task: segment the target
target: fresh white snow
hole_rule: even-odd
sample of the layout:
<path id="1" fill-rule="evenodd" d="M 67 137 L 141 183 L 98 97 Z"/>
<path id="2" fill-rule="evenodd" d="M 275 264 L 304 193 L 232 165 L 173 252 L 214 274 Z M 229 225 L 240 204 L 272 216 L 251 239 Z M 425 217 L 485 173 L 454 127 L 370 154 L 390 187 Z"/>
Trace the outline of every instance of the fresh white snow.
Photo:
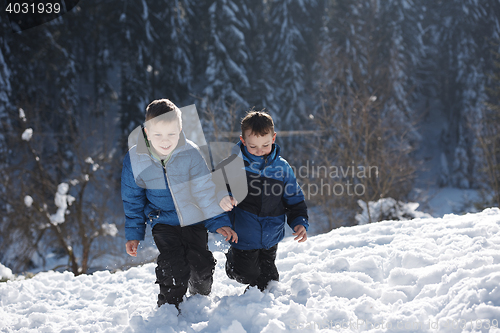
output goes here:
<path id="1" fill-rule="evenodd" d="M 10 268 L 6 267 L 0 263 L 0 280 L 3 279 L 11 279 L 13 276 L 12 272 Z"/>
<path id="2" fill-rule="evenodd" d="M 29 208 L 33 203 L 33 198 L 31 196 L 27 195 L 24 198 L 24 200 L 25 206 Z"/>
<path id="3" fill-rule="evenodd" d="M 103 271 L 76 277 L 71 273 L 43 272 L 30 279 L 8 281 L 0 284 L 0 332 L 7 332 L 295 332 L 499 332 L 500 308 L 500 209 L 492 208 L 479 213 L 402 221 L 388 221 L 334 230 L 328 233 L 310 237 L 307 242 L 300 244 L 287 237 L 279 246 L 277 264 L 280 274 L 280 282 L 273 282 L 264 294 L 254 288 L 243 294 L 245 286 L 227 278 L 224 271 L 225 257 L 222 251 L 227 245 L 214 242 L 211 247 L 218 262 L 216 269 L 213 290 L 210 296 L 188 296 L 181 306 L 182 314 L 178 316 L 176 308 L 170 305 L 156 308 L 158 286 L 154 284 L 155 278 L 153 263 L 114 273 Z"/>
<path id="4" fill-rule="evenodd" d="M 65 222 L 65 216 L 67 213 L 67 207 L 72 204 L 75 199 L 74 197 L 68 194 L 69 186 L 67 183 L 59 183 L 57 191 L 55 195 L 55 204 L 58 208 L 57 213 L 50 215 L 50 221 L 54 224 L 60 224 Z"/>
<path id="5" fill-rule="evenodd" d="M 29 128 L 25 129 L 25 130 L 22 135 L 22 140 L 26 141 L 30 141 L 32 137 L 33 133 L 33 129 Z"/>

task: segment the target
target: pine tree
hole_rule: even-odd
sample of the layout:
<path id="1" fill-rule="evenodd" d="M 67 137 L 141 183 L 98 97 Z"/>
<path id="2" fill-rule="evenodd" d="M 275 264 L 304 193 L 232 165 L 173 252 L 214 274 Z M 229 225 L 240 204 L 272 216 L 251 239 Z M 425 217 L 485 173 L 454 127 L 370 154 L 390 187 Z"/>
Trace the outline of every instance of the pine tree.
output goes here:
<path id="1" fill-rule="evenodd" d="M 193 79 L 192 33 L 190 22 L 194 21 L 193 0 L 182 0 L 168 1 L 164 1 L 152 2 L 149 6 L 150 15 L 148 19 L 151 26 L 151 33 L 152 40 L 150 51 L 151 62 L 148 66 L 147 70 L 148 74 L 148 81 L 150 82 L 152 99 L 163 98 L 169 98 L 175 101 L 180 101 L 186 98 L 191 91 L 191 86 Z"/>
<path id="2" fill-rule="evenodd" d="M 494 206 L 500 207 L 500 53 L 496 52 L 494 65 L 497 71 L 491 77 L 491 81 L 486 88 L 486 93 L 488 97 L 488 101 L 485 106 L 481 111 L 481 115 L 476 128 L 476 136 L 479 153 L 481 157 L 478 167 L 478 173 L 480 177 L 477 180 L 484 193 L 482 193 L 483 197 L 484 205 L 477 208 L 484 208 Z"/>
<path id="3" fill-rule="evenodd" d="M 118 29 L 122 35 L 120 39 L 121 51 L 116 50 L 120 59 L 121 83 L 122 89 L 120 98 L 121 110 L 121 126 L 125 139 L 133 128 L 144 121 L 144 110 L 148 103 L 154 99 L 163 98 L 170 98 L 178 103 L 183 100 L 189 95 L 193 79 L 191 50 L 192 46 L 190 22 L 194 14 L 191 0 L 147 2 L 125 1 L 120 20 L 122 26 Z"/>
<path id="4" fill-rule="evenodd" d="M 9 253 L 2 253 L 0 260 L 15 260 L 14 266 L 20 271 L 28 268 L 35 253 L 39 250 L 41 254 L 60 250 L 74 259 L 79 253 L 83 258 L 81 267 L 71 266 L 75 273 L 85 272 L 94 233 L 88 230 L 101 225 L 103 216 L 111 216 L 107 210 L 94 209 L 107 200 L 113 200 L 108 191 L 112 189 L 109 173 L 112 161 L 112 149 L 102 149 L 110 140 L 99 142 L 92 131 L 100 125 L 106 126 L 95 119 L 94 107 L 88 102 L 93 90 L 98 99 L 104 99 L 105 90 L 101 90 L 106 83 L 106 76 L 95 78 L 100 69 L 106 69 L 109 65 L 105 41 L 95 40 L 96 36 L 105 39 L 104 26 L 96 27 L 92 24 L 99 14 L 84 17 L 85 10 L 78 6 L 71 12 L 49 23 L 15 34 L 10 33 L 1 45 L 6 67 L 11 69 L 9 103 L 17 108 L 9 114 L 12 129 L 7 142 L 12 151 L 1 176 L 2 188 L 8 189 L 8 195 L 0 192 L 2 205 L 7 204 L 6 219 L 2 225 L 3 244 L 10 249 Z M 44 225 L 44 221 L 52 209 L 57 185 L 70 179 L 80 191 L 77 207 L 67 219 L 67 225 L 58 227 Z M 105 167 L 108 174 L 91 185 L 86 182 L 93 177 L 83 173 L 94 167 L 85 161 L 91 155 L 101 166 L 95 169 Z M 28 124 L 24 119 L 28 119 L 35 140 L 25 139 Z M 30 209 L 25 203 L 28 196 L 40 206 Z M 89 197 L 95 199 L 105 193 L 109 193 L 102 198 L 89 204 Z M 15 258 L 8 255 L 13 253 L 17 254 Z M 7 85 L 1 85 L 1 89 L 6 89 Z"/>
<path id="5" fill-rule="evenodd" d="M 151 25 L 149 19 L 149 9 L 146 2 L 131 1 L 125 0 L 121 9 L 119 36 L 120 45 L 121 49 L 119 53 L 121 86 L 120 97 L 120 122 L 122 134 L 122 149 L 126 151 L 126 139 L 135 127 L 144 121 L 144 109 L 150 99 L 147 82 L 147 66 L 151 64 L 150 53 L 149 51 L 154 40 L 151 32 Z"/>
<path id="6" fill-rule="evenodd" d="M 8 114 L 8 110 L 12 108 L 10 101 L 11 87 L 10 81 L 11 79 L 11 72 L 5 60 L 4 54 L 6 54 L 10 51 L 4 47 L 7 45 L 7 34 L 11 34 L 8 23 L 4 18 L 0 16 L 0 26 L 2 31 L 2 35 L 0 35 L 0 159 L 5 162 L 7 159 L 7 149 L 6 145 L 7 139 L 5 136 L 8 132 L 11 132 L 11 127 Z"/>
<path id="7" fill-rule="evenodd" d="M 288 129 L 299 128 L 301 123 L 307 116 L 307 91 L 309 87 L 309 73 L 314 62 L 317 49 L 316 41 L 319 34 L 319 24 L 321 15 L 317 10 L 323 6 L 322 1 L 310 0 L 306 1 L 300 0 L 276 0 L 271 2 L 270 17 L 270 29 L 271 33 L 268 37 L 268 42 L 272 56 L 271 62 L 275 79 L 277 83 L 277 93 L 280 106 L 279 114 L 282 121 L 282 126 Z"/>
<path id="8" fill-rule="evenodd" d="M 9 111 L 12 107 L 10 100 L 11 90 L 11 72 L 6 62 L 8 55 L 7 40 L 11 34 L 9 25 L 4 16 L 0 16 L 0 25 L 1 29 L 0 38 L 0 161 L 0 183 L 5 177 L 9 176 L 3 172 L 9 161 L 9 150 L 7 144 L 8 140 L 7 136 L 13 132 L 9 115 Z M 2 216 L 0 219 L 0 243 L 6 244 L 6 239 L 5 235 L 7 235 L 5 226 L 7 223 L 7 216 Z M 4 199 L 8 194 L 8 189 L 5 187 L 0 187 L 0 209 L 3 211 L 7 211 L 7 203 Z M 0 255 L 0 260 L 2 260 L 2 255 Z"/>
<path id="9" fill-rule="evenodd" d="M 390 84 L 391 97 L 388 101 L 387 109 L 398 109 L 400 120 L 405 128 L 411 119 L 411 105 L 413 96 L 410 91 L 418 84 L 416 77 L 415 68 L 425 53 L 422 41 L 423 32 L 419 20 L 419 15 L 413 2 L 404 0 L 393 0 L 381 2 L 372 0 L 363 1 L 331 1 L 327 11 L 322 47 L 321 56 L 331 54 L 348 57 L 351 61 L 352 65 L 357 67 L 366 74 L 367 80 L 372 87 L 374 94 L 379 83 Z M 324 77 L 332 83 L 336 77 L 346 76 L 349 81 L 351 69 L 333 66 L 333 72 L 325 73 Z"/>
<path id="10" fill-rule="evenodd" d="M 417 82 L 415 68 L 422 54 L 423 47 L 420 39 L 423 32 L 418 27 L 419 17 L 411 2 L 395 0 L 382 2 L 369 0 L 354 1 L 331 1 L 327 4 L 322 48 L 318 61 L 318 70 L 321 74 L 319 87 L 322 107 L 316 111 L 315 119 L 322 133 L 314 147 L 318 155 L 311 157 L 326 165 L 378 166 L 377 176 L 360 179 L 346 179 L 352 184 L 359 184 L 365 190 L 361 199 L 366 203 L 382 197 L 390 196 L 400 201 L 410 193 L 415 175 L 415 161 L 412 153 L 418 143 L 419 135 L 413 126 L 414 116 L 412 112 L 413 97 L 411 92 Z M 327 209 L 334 207 L 339 208 L 337 219 L 346 223 L 351 221 L 348 209 L 356 209 L 358 196 L 345 196 L 341 198 L 326 197 L 322 205 Z"/>
<path id="11" fill-rule="evenodd" d="M 477 159 L 478 155 L 474 152 L 475 140 L 474 135 L 479 117 L 479 113 L 486 98 L 484 87 L 490 83 L 489 75 L 493 70 L 493 64 L 492 41 L 498 39 L 500 32 L 500 25 L 498 19 L 500 15 L 500 2 L 493 0 L 482 1 L 466 0 L 453 0 L 449 1 L 423 1 L 426 9 L 426 24 L 425 29 L 429 31 L 429 36 L 426 40 L 429 59 L 425 79 L 441 104 L 447 120 L 447 128 L 443 131 L 441 144 L 444 148 L 447 164 L 451 166 L 450 174 L 441 174 L 441 185 L 450 185 L 464 188 L 475 187 L 476 172 L 475 165 L 480 163 Z"/>
<path id="12" fill-rule="evenodd" d="M 97 118 L 101 121 L 109 121 L 105 116 L 111 114 L 110 109 L 115 109 L 115 104 L 118 98 L 116 79 L 116 73 L 119 66 L 118 60 L 120 55 L 119 35 L 120 21 L 119 23 L 120 12 L 116 10 L 117 2 L 104 1 L 100 0 L 93 3 L 84 3 L 71 13 L 71 18 L 65 22 L 68 29 L 63 31 L 65 40 L 68 49 L 74 58 L 78 76 L 79 85 L 89 88 L 79 92 L 79 101 L 77 107 L 80 114 L 87 112 L 92 117 Z"/>
<path id="13" fill-rule="evenodd" d="M 249 72 L 248 76 L 251 83 L 251 87 L 247 99 L 250 105 L 257 110 L 265 109 L 275 117 L 277 122 L 281 106 L 279 102 L 277 87 L 279 81 L 275 76 L 271 61 L 272 52 L 269 37 L 273 33 L 270 29 L 269 14 L 269 8 L 271 2 L 262 0 L 250 0 L 247 4 L 249 11 L 249 24 L 250 28 L 246 30 L 245 40 L 249 50 L 249 60 L 248 64 Z"/>
<path id="14" fill-rule="evenodd" d="M 249 29 L 248 14 L 248 9 L 243 1 L 221 0 L 215 0 L 209 8 L 208 14 L 210 19 L 210 40 L 208 43 L 208 53 L 207 66 L 205 72 L 207 83 L 207 87 L 203 90 L 204 100 L 202 106 L 204 110 L 210 104 L 217 105 L 224 110 L 228 109 L 228 105 L 234 104 L 239 105 L 244 108 L 248 107 L 247 97 L 251 86 L 248 76 L 249 51 L 245 38 L 245 31 Z"/>
<path id="15" fill-rule="evenodd" d="M 70 46 L 71 42 L 66 37 L 65 30 L 67 26 L 63 17 L 48 23 L 13 35 L 8 42 L 10 52 L 6 61 L 14 74 L 11 83 L 12 89 L 11 100 L 16 109 L 21 108 L 31 116 L 38 132 L 43 133 L 46 139 L 40 142 L 40 148 L 46 155 L 55 159 L 61 156 L 68 156 L 67 162 L 63 165 L 52 165 L 53 171 L 57 173 L 62 177 L 73 168 L 72 160 L 68 154 L 74 137 L 71 128 L 78 128 L 77 124 L 73 123 L 76 108 L 79 103 L 79 88 L 77 79 L 78 71 L 76 62 Z M 60 142 L 56 143 L 60 138 Z"/>

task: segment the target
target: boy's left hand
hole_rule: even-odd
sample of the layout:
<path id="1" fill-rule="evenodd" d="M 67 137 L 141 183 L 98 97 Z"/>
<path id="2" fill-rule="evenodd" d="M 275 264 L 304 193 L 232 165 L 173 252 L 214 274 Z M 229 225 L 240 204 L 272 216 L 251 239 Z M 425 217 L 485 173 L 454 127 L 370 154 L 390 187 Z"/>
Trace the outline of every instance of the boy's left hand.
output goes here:
<path id="1" fill-rule="evenodd" d="M 238 237 L 236 232 L 230 227 L 225 226 L 217 229 L 216 232 L 224 236 L 226 241 L 231 241 L 232 238 L 232 242 L 237 243 L 238 241 Z"/>
<path id="2" fill-rule="evenodd" d="M 302 225 L 298 225 L 294 227 L 295 234 L 294 232 L 293 235 L 297 237 L 294 238 L 294 240 L 298 240 L 299 243 L 307 240 L 307 232 L 304 226 Z"/>

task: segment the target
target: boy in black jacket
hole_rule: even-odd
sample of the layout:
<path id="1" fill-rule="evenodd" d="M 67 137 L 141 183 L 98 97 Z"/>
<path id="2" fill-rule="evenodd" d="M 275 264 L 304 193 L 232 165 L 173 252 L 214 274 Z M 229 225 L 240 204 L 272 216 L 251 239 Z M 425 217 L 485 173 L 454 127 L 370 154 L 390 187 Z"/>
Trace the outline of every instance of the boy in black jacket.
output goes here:
<path id="1" fill-rule="evenodd" d="M 285 216 L 289 225 L 294 231 L 295 240 L 303 243 L 307 239 L 308 217 L 303 193 L 298 184 L 292 169 L 285 159 L 280 156 L 280 147 L 275 143 L 276 135 L 272 118 L 269 114 L 259 111 L 253 111 L 248 113 L 241 123 L 241 131 L 240 140 L 233 151 L 232 155 L 218 165 L 217 169 L 224 169 L 226 165 L 236 158 L 242 158 L 245 166 L 248 189 L 248 193 L 240 203 L 234 196 L 230 187 L 225 188 L 218 188 L 218 198 L 220 207 L 229 213 L 233 228 L 238 236 L 238 243 L 231 242 L 231 246 L 227 254 L 226 270 L 227 276 L 241 283 L 256 286 L 263 291 L 271 280 L 279 281 L 279 275 L 275 263 L 278 242 L 284 238 Z M 228 185 L 233 182 L 231 178 L 235 174 L 224 170 L 225 180 Z"/>

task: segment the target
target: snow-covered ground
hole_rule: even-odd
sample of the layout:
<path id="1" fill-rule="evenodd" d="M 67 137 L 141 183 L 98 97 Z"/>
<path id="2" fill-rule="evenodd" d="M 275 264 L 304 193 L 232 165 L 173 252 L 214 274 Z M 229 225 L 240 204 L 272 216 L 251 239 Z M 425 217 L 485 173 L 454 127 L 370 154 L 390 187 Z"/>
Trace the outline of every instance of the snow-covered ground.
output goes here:
<path id="1" fill-rule="evenodd" d="M 499 332 L 500 310 L 500 210 L 496 208 L 462 216 L 447 215 L 442 218 L 417 219 L 409 221 L 391 221 L 334 230 L 328 233 L 311 237 L 304 243 L 298 244 L 289 238 L 280 243 L 277 264 L 280 274 L 280 282 L 273 282 L 268 290 L 263 293 L 254 288 L 243 294 L 245 287 L 227 278 L 223 269 L 225 261 L 222 244 L 210 244 L 218 261 L 212 295 L 208 296 L 188 296 L 181 306 L 182 314 L 178 316 L 176 308 L 170 305 L 156 308 L 155 264 L 148 264 L 115 273 L 100 271 L 93 274 L 74 277 L 72 273 L 47 272 L 37 274 L 33 279 L 10 281 L 0 284 L 0 332 L 7 332 L 292 332 L 296 331 L 385 332 Z"/>

